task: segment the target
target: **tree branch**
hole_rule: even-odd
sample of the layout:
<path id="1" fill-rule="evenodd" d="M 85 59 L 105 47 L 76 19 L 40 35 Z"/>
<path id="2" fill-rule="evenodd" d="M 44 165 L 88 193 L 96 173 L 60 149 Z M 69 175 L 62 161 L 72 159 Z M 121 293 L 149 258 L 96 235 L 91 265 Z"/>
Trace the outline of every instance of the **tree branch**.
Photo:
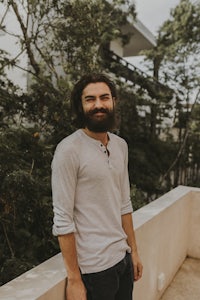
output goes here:
<path id="1" fill-rule="evenodd" d="M 15 57 L 8 61 L 4 64 L 2 66 L 0 69 L 0 72 L 2 70 L 7 66 L 11 64 L 12 66 L 13 64 L 16 65 L 14 63 L 25 50 L 24 48 L 20 53 L 18 53 Z"/>
<path id="2" fill-rule="evenodd" d="M 5 18 L 9 10 L 9 5 L 8 5 L 3 16 L 2 16 L 0 24 L 0 28 L 1 28 Z"/>
<path id="3" fill-rule="evenodd" d="M 16 2 L 11 0 L 10 3 L 18 20 L 20 24 L 21 28 L 23 34 L 26 47 L 27 52 L 31 65 L 33 68 L 35 72 L 35 75 L 39 76 L 40 70 L 39 64 L 36 61 L 33 54 L 31 47 L 31 40 L 28 35 L 28 30 L 26 26 L 25 26 L 21 17 L 19 13 L 18 7 L 16 3 L 14 3 Z"/>
<path id="4" fill-rule="evenodd" d="M 4 223 L 2 222 L 1 221 L 3 229 L 3 230 L 6 240 L 8 247 L 10 251 L 12 259 L 15 255 L 14 254 L 14 252 L 11 245 L 10 241 L 8 237 L 6 228 Z"/>

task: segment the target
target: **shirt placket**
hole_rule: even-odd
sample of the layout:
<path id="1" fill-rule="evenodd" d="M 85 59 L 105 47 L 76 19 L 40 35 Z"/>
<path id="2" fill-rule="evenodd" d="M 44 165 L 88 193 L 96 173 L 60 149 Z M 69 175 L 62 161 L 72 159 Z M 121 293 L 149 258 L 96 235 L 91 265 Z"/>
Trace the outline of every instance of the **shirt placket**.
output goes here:
<path id="1" fill-rule="evenodd" d="M 109 168 L 111 168 L 110 154 L 110 150 L 107 148 L 101 143 L 100 144 L 100 148 L 101 152 L 103 152 L 105 156 L 106 154 L 106 157 Z"/>

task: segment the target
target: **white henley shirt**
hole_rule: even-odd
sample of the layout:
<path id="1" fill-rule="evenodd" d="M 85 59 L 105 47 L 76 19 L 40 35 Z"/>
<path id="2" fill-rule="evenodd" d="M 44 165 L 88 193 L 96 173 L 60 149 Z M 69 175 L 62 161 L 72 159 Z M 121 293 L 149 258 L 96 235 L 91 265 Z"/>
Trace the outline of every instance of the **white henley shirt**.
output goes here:
<path id="1" fill-rule="evenodd" d="M 107 150 L 101 142 L 92 138 L 85 134 L 83 130 L 81 128 L 61 141 L 57 146 L 52 163 L 52 187 L 54 218 L 53 234 L 57 236 L 74 232 L 75 235 L 79 266 L 82 273 L 91 273 L 101 271 L 111 267 L 124 258 L 126 251 L 130 252 L 130 248 L 127 243 L 127 237 L 122 227 L 121 215 L 133 212 L 130 197 L 130 190 L 128 172 L 128 151 L 126 142 L 121 138 L 114 134 L 108 133 L 109 139 Z"/>

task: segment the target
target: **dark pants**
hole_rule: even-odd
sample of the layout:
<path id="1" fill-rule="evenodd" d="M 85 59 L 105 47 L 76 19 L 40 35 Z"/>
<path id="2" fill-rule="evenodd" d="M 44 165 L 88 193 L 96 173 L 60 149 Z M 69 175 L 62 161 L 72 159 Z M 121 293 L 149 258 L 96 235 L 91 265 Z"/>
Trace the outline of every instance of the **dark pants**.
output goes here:
<path id="1" fill-rule="evenodd" d="M 134 282 L 133 267 L 131 257 L 131 255 L 127 253 L 124 259 L 114 266 L 110 268 L 100 272 L 87 274 L 83 274 L 82 277 L 84 283 L 87 290 L 87 300 L 132 300 L 133 282 Z"/>

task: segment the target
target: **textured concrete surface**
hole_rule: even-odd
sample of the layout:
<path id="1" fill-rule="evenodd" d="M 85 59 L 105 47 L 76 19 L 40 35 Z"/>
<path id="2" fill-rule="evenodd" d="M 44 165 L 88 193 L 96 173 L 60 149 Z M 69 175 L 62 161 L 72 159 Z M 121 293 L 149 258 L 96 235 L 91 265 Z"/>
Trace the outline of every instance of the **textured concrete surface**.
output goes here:
<path id="1" fill-rule="evenodd" d="M 200 261 L 199 259 L 187 258 L 179 270 L 171 283 L 160 300 L 200 300 Z"/>
<path id="2" fill-rule="evenodd" d="M 66 272 L 63 262 L 62 256 L 60 253 L 47 260 L 39 265 L 4 285 L 0 287 L 0 300 L 47 300 L 55 300 L 64 299 L 64 291 Z M 58 294 L 55 296 L 54 296 L 56 292 Z M 51 294 L 49 297 L 49 293 Z"/>

